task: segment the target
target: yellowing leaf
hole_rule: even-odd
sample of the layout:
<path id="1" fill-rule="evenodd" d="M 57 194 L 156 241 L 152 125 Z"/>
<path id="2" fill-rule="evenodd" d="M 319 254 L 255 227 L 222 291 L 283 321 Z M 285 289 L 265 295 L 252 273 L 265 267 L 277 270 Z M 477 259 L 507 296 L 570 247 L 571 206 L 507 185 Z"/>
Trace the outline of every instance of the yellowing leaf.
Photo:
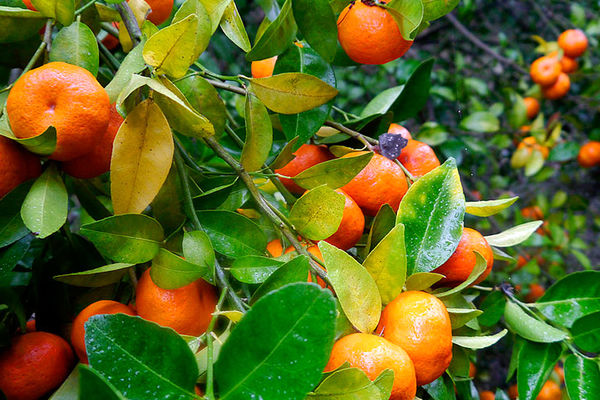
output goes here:
<path id="1" fill-rule="evenodd" d="M 241 162 L 244 168 L 249 171 L 255 171 L 261 168 L 268 157 L 272 144 L 273 134 L 271 121 L 267 110 L 261 101 L 249 93 L 246 99 L 245 111 L 246 127 L 246 141 L 244 145 L 241 157 Z"/>
<path id="2" fill-rule="evenodd" d="M 74 21 L 75 7 L 75 0 L 33 0 L 32 3 L 35 8 L 44 16 L 55 19 L 63 25 L 66 26 L 70 25 Z"/>
<path id="3" fill-rule="evenodd" d="M 174 78 L 180 78 L 184 76 L 189 68 L 195 61 L 196 39 L 196 33 L 198 30 L 198 18 L 195 14 L 191 14 L 182 20 L 161 30 L 149 38 L 144 47 L 143 56 L 146 63 L 156 68 L 157 74 L 166 74 Z"/>
<path id="4" fill-rule="evenodd" d="M 220 22 L 220 26 L 224 34 L 235 44 L 244 51 L 247 52 L 251 50 L 251 45 L 241 17 L 234 0 L 232 0 L 225 9 Z"/>
<path id="5" fill-rule="evenodd" d="M 129 0 L 128 3 L 132 11 L 139 26 L 142 26 L 146 16 L 150 11 L 149 5 L 143 0 Z M 124 23 L 120 23 L 119 26 L 119 40 L 121 44 L 124 51 L 129 52 L 133 47 L 133 43 L 131 39 Z"/>
<path id="6" fill-rule="evenodd" d="M 127 117 L 118 132 L 113 147 L 113 153 L 111 163 L 111 193 L 115 214 L 140 213 L 150 204 L 159 191 L 167 177 L 171 166 L 174 149 L 172 134 L 168 123 L 160 108 L 151 100 L 145 100 L 134 108 Z"/>
<path id="7" fill-rule="evenodd" d="M 172 22 L 174 24 L 184 19 L 190 15 L 195 15 L 197 18 L 197 24 L 195 36 L 196 43 L 194 53 L 194 59 L 196 59 L 207 49 L 212 33 L 210 16 L 200 0 L 186 0 L 181 6 L 175 15 Z"/>
<path id="8" fill-rule="evenodd" d="M 252 79 L 250 89 L 267 107 L 275 112 L 283 114 L 295 114 L 309 110 L 326 103 L 337 95 L 338 90 L 321 80 L 311 75 L 300 73 L 283 73 L 267 78 Z"/>

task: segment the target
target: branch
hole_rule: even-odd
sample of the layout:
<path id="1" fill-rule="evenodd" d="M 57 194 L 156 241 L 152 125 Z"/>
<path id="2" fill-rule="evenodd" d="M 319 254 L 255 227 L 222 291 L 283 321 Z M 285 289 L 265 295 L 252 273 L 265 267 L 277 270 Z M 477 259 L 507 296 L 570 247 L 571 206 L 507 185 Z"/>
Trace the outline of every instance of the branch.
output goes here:
<path id="1" fill-rule="evenodd" d="M 127 2 L 122 2 L 115 5 L 125 25 L 127 32 L 128 32 L 133 44 L 133 47 L 137 46 L 141 41 L 142 35 L 139 25 L 131 8 Z"/>

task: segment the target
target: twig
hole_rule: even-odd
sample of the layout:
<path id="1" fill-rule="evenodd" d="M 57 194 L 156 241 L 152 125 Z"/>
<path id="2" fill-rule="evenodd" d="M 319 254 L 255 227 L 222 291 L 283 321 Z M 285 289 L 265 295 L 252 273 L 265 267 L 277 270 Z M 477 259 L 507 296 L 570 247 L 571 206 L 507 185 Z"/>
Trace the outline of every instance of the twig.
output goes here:
<path id="1" fill-rule="evenodd" d="M 247 91 L 243 88 L 228 84 L 218 81 L 210 79 L 207 79 L 208 82 L 215 87 L 218 88 L 226 90 L 242 95 L 246 95 Z"/>
<path id="2" fill-rule="evenodd" d="M 122 2 L 115 5 L 122 19 L 128 33 L 132 41 L 134 47 L 140 43 L 142 35 L 139 25 L 136 18 L 127 2 Z"/>
<path id="3" fill-rule="evenodd" d="M 45 48 L 48 53 L 49 53 L 51 49 L 52 37 L 52 32 L 54 24 L 54 20 L 48 19 L 46 23 L 45 28 L 43 40 L 46 44 Z"/>
<path id="4" fill-rule="evenodd" d="M 82 13 L 90 7 L 94 5 L 97 1 L 98 0 L 91 0 L 86 4 L 75 11 L 75 15 L 77 16 Z"/>
<path id="5" fill-rule="evenodd" d="M 349 128 L 339 123 L 331 121 L 325 121 L 324 125 L 331 127 L 361 142 L 369 151 L 373 151 L 373 145 L 378 145 L 378 140 L 371 138 Z"/>

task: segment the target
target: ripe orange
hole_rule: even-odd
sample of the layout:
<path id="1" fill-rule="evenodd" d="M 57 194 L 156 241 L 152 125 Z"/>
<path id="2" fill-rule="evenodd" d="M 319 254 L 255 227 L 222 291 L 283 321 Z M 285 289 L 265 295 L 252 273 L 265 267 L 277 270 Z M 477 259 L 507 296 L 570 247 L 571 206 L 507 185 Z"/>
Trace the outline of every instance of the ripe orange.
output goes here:
<path id="1" fill-rule="evenodd" d="M 112 300 L 100 300 L 89 305 L 80 312 L 74 320 L 73 323 L 71 333 L 71 343 L 77 355 L 82 363 L 87 363 L 88 361 L 85 344 L 85 329 L 84 325 L 91 316 L 102 314 L 114 314 L 121 313 L 133 316 L 135 313 L 129 306 Z"/>
<path id="2" fill-rule="evenodd" d="M 582 146 L 579 151 L 577 159 L 580 165 L 585 168 L 589 168 L 600 164 L 600 142 L 596 141 L 590 141 Z"/>
<path id="3" fill-rule="evenodd" d="M 562 384 L 565 382 L 564 371 L 563 367 L 557 364 L 554 368 L 554 371 Z"/>
<path id="4" fill-rule="evenodd" d="M 536 399 L 537 400 L 562 400 L 562 392 L 559 386 L 553 381 L 550 380 L 546 381 Z"/>
<path id="5" fill-rule="evenodd" d="M 542 86 L 551 86 L 556 82 L 558 78 L 561 73 L 561 69 L 559 61 L 554 57 L 548 56 L 544 56 L 539 58 L 533 62 L 530 68 L 530 74 L 533 81 L 538 84 Z"/>
<path id="6" fill-rule="evenodd" d="M 330 160 L 334 158 L 327 148 L 326 146 L 309 144 L 304 144 L 294 154 L 296 157 L 283 167 L 275 170 L 275 173 L 291 177 L 294 177 L 305 170 L 322 162 Z M 284 178 L 280 178 L 281 181 L 286 188 L 291 192 L 297 194 L 302 194 L 306 191 L 290 179 Z"/>
<path id="7" fill-rule="evenodd" d="M 520 133 L 521 132 L 526 133 L 531 131 L 531 126 L 529 125 L 525 125 L 519 128 Z"/>
<path id="8" fill-rule="evenodd" d="M 109 171 L 112 153 L 114 139 L 120 127 L 124 120 L 116 109 L 115 104 L 110 107 L 110 115 L 108 127 L 102 136 L 98 141 L 90 153 L 62 164 L 63 170 L 68 174 L 74 177 L 82 179 L 88 179 L 96 177 Z"/>
<path id="9" fill-rule="evenodd" d="M 536 220 L 540 220 L 544 218 L 544 215 L 542 211 L 539 206 L 535 205 L 533 206 L 526 207 L 521 210 L 521 214 L 524 218 Z"/>
<path id="10" fill-rule="evenodd" d="M 545 290 L 540 284 L 536 283 L 533 283 L 529 285 L 529 293 L 525 296 L 525 301 L 529 303 L 532 303 L 536 301 L 541 297 L 542 297 L 545 292 Z"/>
<path id="11" fill-rule="evenodd" d="M 477 369 L 474 363 L 473 362 L 469 362 L 469 376 L 470 378 L 474 378 L 475 377 L 477 373 Z"/>
<path id="12" fill-rule="evenodd" d="M 280 257 L 283 253 L 283 248 L 282 243 L 280 239 L 275 239 L 269 242 L 268 243 L 266 249 L 269 254 L 273 257 Z"/>
<path id="13" fill-rule="evenodd" d="M 403 38 L 396 22 L 390 12 L 368 0 L 357 0 L 346 7 L 340 15 L 337 22 L 338 28 L 338 39 L 343 49 L 354 62 L 365 64 L 384 64 L 403 56 L 411 46 L 413 42 Z"/>
<path id="14" fill-rule="evenodd" d="M 27 321 L 26 326 L 26 332 L 33 332 L 37 331 L 36 322 L 36 320 L 34 319 L 30 319 L 32 320 Z"/>
<path id="15" fill-rule="evenodd" d="M 173 8 L 174 0 L 145 0 L 150 7 L 151 11 L 147 17 L 147 19 L 156 25 L 159 25 L 166 21 L 170 16 Z"/>
<path id="16" fill-rule="evenodd" d="M 136 294 L 136 307 L 139 316 L 148 320 L 173 329 L 182 335 L 198 336 L 205 332 L 210 322 L 217 303 L 217 298 L 214 288 L 204 280 L 200 279 L 178 289 L 169 290 L 158 287 L 152 280 L 150 276 L 150 268 L 143 273 L 138 283 Z"/>
<path id="17" fill-rule="evenodd" d="M 511 385 L 508 390 L 508 394 L 511 400 L 516 400 L 518 397 L 518 389 L 516 384 L 512 385 Z"/>
<path id="18" fill-rule="evenodd" d="M 588 46 L 588 40 L 585 34 L 581 30 L 575 29 L 565 30 L 558 38 L 558 43 L 559 47 L 564 51 L 565 56 L 572 58 L 576 58 L 582 55 L 586 50 Z"/>
<path id="19" fill-rule="evenodd" d="M 341 222 L 336 232 L 332 236 L 328 237 L 325 241 L 343 250 L 347 250 L 355 246 L 362 236 L 364 230 L 365 220 L 364 215 L 360 208 L 353 199 L 342 190 L 338 188 L 337 192 L 345 196 L 345 205 Z"/>
<path id="20" fill-rule="evenodd" d="M 34 155 L 27 151 L 15 142 L 7 138 L 0 136 L 0 199 L 20 184 L 41 174 L 41 167 L 40 160 Z"/>
<path id="21" fill-rule="evenodd" d="M 525 257 L 521 255 L 519 255 L 517 261 L 517 265 L 515 269 L 518 270 L 522 268 L 529 262 L 529 257 L 527 256 Z"/>
<path id="22" fill-rule="evenodd" d="M 433 149 L 428 145 L 422 142 L 415 140 L 409 140 L 407 146 L 402 149 L 398 159 L 407 170 L 415 177 L 420 177 L 441 165 Z"/>
<path id="23" fill-rule="evenodd" d="M 352 367 L 362 369 L 370 379 L 375 380 L 385 369 L 391 369 L 394 373 L 394 378 L 390 400 L 412 400 L 416 393 L 416 381 L 414 365 L 406 351 L 400 347 L 381 337 L 375 335 L 362 333 L 355 333 L 343 337 L 334 343 L 329 361 L 325 368 L 324 372 L 331 372 L 346 362 Z"/>
<path id="24" fill-rule="evenodd" d="M 539 113 L 540 109 L 540 105 L 537 99 L 536 99 L 532 97 L 527 97 L 523 99 L 525 103 L 527 116 L 528 119 L 533 119 Z"/>
<path id="25" fill-rule="evenodd" d="M 401 200 L 408 189 L 405 175 L 401 168 L 392 161 L 383 156 L 375 153 L 367 166 L 347 184 L 341 188 L 345 192 L 356 202 L 366 215 L 375 216 L 382 205 L 389 204 L 395 212 L 397 210 Z M 351 157 L 360 155 L 367 152 L 355 152 L 346 154 L 342 157 Z"/>
<path id="26" fill-rule="evenodd" d="M 309 245 L 306 250 L 310 253 L 317 258 L 322 261 L 324 260 L 321 252 L 317 245 Z M 317 284 L 323 288 L 326 288 L 327 286 L 326 282 L 321 278 L 317 275 Z M 285 251 L 285 254 L 296 251 L 293 246 L 289 246 Z M 307 282 L 312 282 L 312 275 L 309 271 Z M 305 247 L 307 246 L 304 242 L 301 246 Z M 324 271 L 326 269 L 321 266 Z"/>
<path id="27" fill-rule="evenodd" d="M 542 87 L 542 95 L 546 98 L 550 100 L 556 100 L 561 98 L 565 96 L 568 92 L 570 88 L 570 80 L 569 76 L 565 73 L 560 73 L 558 79 L 552 86 Z"/>
<path id="28" fill-rule="evenodd" d="M 491 391 L 481 391 L 479 394 L 479 396 L 480 400 L 494 400 L 495 398 L 495 393 Z"/>
<path id="29" fill-rule="evenodd" d="M 404 138 L 408 140 L 412 139 L 412 136 L 408 130 L 404 127 L 398 124 L 394 123 L 393 123 L 389 126 L 387 134 L 388 133 L 394 134 L 398 134 L 400 135 Z"/>
<path id="30" fill-rule="evenodd" d="M 578 68 L 578 63 L 575 59 L 564 56 L 563 56 L 560 61 L 561 68 L 563 73 L 570 74 L 576 72 Z"/>
<path id="31" fill-rule="evenodd" d="M 441 376 L 448 367 L 452 358 L 452 329 L 449 315 L 445 306 L 439 299 L 432 295 L 421 291 L 407 291 L 399 295 L 384 308 L 377 330 L 378 335 L 383 333 L 383 337 L 403 348 L 414 363 L 418 386 L 429 383 Z"/>
<path id="32" fill-rule="evenodd" d="M 33 5 L 31 1 L 32 0 L 23 0 L 23 2 L 29 10 L 36 11 L 38 10 L 33 6 Z"/>
<path id="33" fill-rule="evenodd" d="M 251 72 L 253 78 L 264 78 L 271 77 L 273 73 L 278 56 L 274 56 L 263 60 L 253 61 L 251 64 Z"/>
<path id="34" fill-rule="evenodd" d="M 478 252 L 484 257 L 487 262 L 487 267 L 483 274 L 472 284 L 476 284 L 484 280 L 490 274 L 493 264 L 493 251 L 487 241 L 478 231 L 468 228 L 464 228 L 462 236 L 456 249 L 449 259 L 439 267 L 432 271 L 433 272 L 445 275 L 446 277 L 440 281 L 440 284 L 450 286 L 456 286 L 465 281 L 472 271 L 476 264 L 476 257 L 474 251 Z"/>
<path id="35" fill-rule="evenodd" d="M 21 138 L 33 137 L 43 133 L 50 125 L 57 129 L 57 142 L 56 149 L 50 158 L 60 161 L 68 161 L 90 152 L 106 130 L 109 121 L 110 107 L 108 95 L 92 74 L 81 67 L 61 62 L 52 62 L 30 71 L 17 80 L 8 96 L 6 106 L 10 125 L 16 137 Z"/>
<path id="36" fill-rule="evenodd" d="M 8 400 L 37 400 L 61 384 L 68 376 L 74 363 L 73 353 L 68 343 L 59 336 L 45 332 L 32 332 L 12 338 L 10 346 L 0 353 L 0 389 Z"/>

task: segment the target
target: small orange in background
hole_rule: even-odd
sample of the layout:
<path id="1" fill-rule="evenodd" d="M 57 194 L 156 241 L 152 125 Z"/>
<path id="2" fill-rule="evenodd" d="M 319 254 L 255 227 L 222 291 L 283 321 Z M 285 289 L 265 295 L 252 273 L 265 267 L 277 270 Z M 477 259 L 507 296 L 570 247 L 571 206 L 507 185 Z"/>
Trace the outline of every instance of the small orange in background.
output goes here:
<path id="1" fill-rule="evenodd" d="M 421 177 L 441 165 L 433 149 L 425 143 L 415 140 L 409 140 L 406 146 L 401 151 L 398 159 L 407 170 L 415 177 Z"/>
<path id="2" fill-rule="evenodd" d="M 533 283 L 529 285 L 529 293 L 525 296 L 525 301 L 529 303 L 532 303 L 536 301 L 545 294 L 545 290 L 542 286 L 537 283 Z"/>
<path id="3" fill-rule="evenodd" d="M 519 128 L 520 133 L 521 132 L 526 133 L 531 131 L 531 126 L 529 125 L 525 125 Z"/>
<path id="4" fill-rule="evenodd" d="M 173 9 L 174 0 L 145 0 L 148 5 L 150 6 L 151 10 L 147 17 L 147 19 L 156 25 L 159 25 L 166 21 L 170 16 Z"/>
<path id="5" fill-rule="evenodd" d="M 557 364 L 554 368 L 554 372 L 555 372 L 561 384 L 564 384 L 565 380 L 563 367 Z"/>
<path id="6" fill-rule="evenodd" d="M 73 322 L 71 333 L 71 343 L 77 355 L 82 363 L 88 363 L 88 359 L 85 344 L 85 324 L 91 316 L 103 314 L 114 314 L 121 313 L 132 316 L 137 314 L 127 305 L 111 300 L 100 300 L 89 305 L 79 313 Z"/>
<path id="7" fill-rule="evenodd" d="M 558 78 L 554 84 L 546 87 L 542 87 L 542 95 L 546 98 L 550 100 L 557 100 L 565 96 L 568 92 L 570 88 L 570 80 L 569 76 L 565 73 L 560 73 Z"/>
<path id="8" fill-rule="evenodd" d="M 562 400 L 562 392 L 559 386 L 553 381 L 549 380 L 545 382 L 536 399 L 537 400 Z"/>
<path id="9" fill-rule="evenodd" d="M 578 69 L 578 63 L 575 59 L 564 56 L 563 56 L 560 61 L 561 68 L 563 73 L 570 74 L 576 72 Z"/>
<path id="10" fill-rule="evenodd" d="M 495 393 L 491 391 L 483 391 L 479 392 L 479 399 L 482 400 L 494 400 L 495 398 Z"/>
<path id="11" fill-rule="evenodd" d="M 28 180 L 38 177 L 41 173 L 41 166 L 39 158 L 26 150 L 15 142 L 0 135 L 0 199 L 22 183 Z"/>
<path id="12" fill-rule="evenodd" d="M 536 99 L 532 97 L 526 97 L 523 99 L 525 104 L 527 117 L 528 119 L 532 119 L 536 117 L 540 110 L 540 105 L 537 99 Z M 520 128 L 523 129 L 524 127 Z"/>
<path id="13" fill-rule="evenodd" d="M 533 206 L 526 207 L 521 210 L 521 215 L 525 218 L 535 220 L 540 220 L 544 218 L 544 216 L 543 212 L 539 206 L 535 205 Z"/>
<path id="14" fill-rule="evenodd" d="M 29 10 L 36 11 L 38 10 L 33 6 L 33 5 L 31 1 L 32 0 L 23 0 L 23 2 Z"/>
<path id="15" fill-rule="evenodd" d="M 217 303 L 215 288 L 201 278 L 181 288 L 169 290 L 160 288 L 153 282 L 148 268 L 143 274 L 138 283 L 136 294 L 136 307 L 139 316 L 145 319 L 173 329 L 182 335 L 198 336 L 205 332 L 208 327 Z"/>
<path id="16" fill-rule="evenodd" d="M 375 153 L 367 166 L 347 184 L 341 188 L 346 193 L 357 203 L 364 213 L 371 216 L 375 216 L 382 205 L 389 204 L 395 212 L 398 210 L 400 202 L 408 189 L 408 185 L 406 181 L 406 177 L 400 166 L 383 156 Z M 343 157 L 352 157 L 367 153 L 365 151 L 345 154 Z"/>
<path id="17" fill-rule="evenodd" d="M 517 384 L 514 384 L 510 386 L 508 390 L 508 394 L 511 400 L 516 400 L 518 397 L 518 389 Z"/>
<path id="18" fill-rule="evenodd" d="M 473 362 L 469 362 L 469 377 L 474 379 L 477 373 L 477 369 L 474 363 Z"/>
<path id="19" fill-rule="evenodd" d="M 546 159 L 549 155 L 549 150 L 547 146 L 542 145 L 538 143 L 536 137 L 530 136 L 523 139 L 524 140 L 518 144 L 517 150 L 524 148 L 526 148 L 530 151 L 527 153 L 531 154 L 535 150 L 541 152 L 544 159 Z"/>
<path id="20" fill-rule="evenodd" d="M 449 366 L 452 358 L 452 329 L 449 315 L 445 306 L 437 297 L 422 291 L 407 291 L 399 295 L 384 308 L 376 332 L 388 340 L 404 349 L 408 354 L 414 365 L 417 379 L 417 385 L 420 386 L 432 382 L 441 376 Z"/>
<path id="21" fill-rule="evenodd" d="M 365 224 L 365 220 L 363 212 L 353 199 L 340 189 L 335 190 L 345 196 L 345 204 L 342 219 L 337 231 L 332 236 L 328 237 L 325 241 L 343 250 L 347 250 L 355 246 L 360 239 L 363 233 Z"/>
<path id="22" fill-rule="evenodd" d="M 253 78 L 264 78 L 271 77 L 273 74 L 276 62 L 278 57 L 274 56 L 263 60 L 253 61 L 251 64 L 251 72 Z"/>
<path id="23" fill-rule="evenodd" d="M 81 67 L 61 62 L 52 62 L 28 72 L 18 79 L 9 93 L 6 104 L 7 114 L 11 128 L 17 138 L 28 138 L 40 135 L 50 126 L 56 127 L 57 140 L 56 149 L 49 158 L 60 161 L 68 161 L 89 153 L 107 129 L 110 113 L 110 106 L 108 94 L 89 71 Z"/>
<path id="24" fill-rule="evenodd" d="M 72 350 L 67 342 L 59 336 L 45 332 L 32 332 L 16 336 L 11 341 L 11 345 L 0 353 L 0 389 L 8 400 L 37 400 L 59 386 L 68 376 L 75 362 Z"/>
<path id="25" fill-rule="evenodd" d="M 389 126 L 387 134 L 388 133 L 394 134 L 398 134 L 400 135 L 404 138 L 408 140 L 412 140 L 412 136 L 408 129 L 398 124 L 394 123 L 393 123 Z"/>
<path id="26" fill-rule="evenodd" d="M 582 146 L 579 151 L 577 159 L 580 165 L 585 168 L 590 168 L 599 164 L 600 164 L 600 142 L 596 141 L 590 141 Z"/>
<path id="27" fill-rule="evenodd" d="M 287 164 L 281 168 L 275 170 L 275 173 L 291 177 L 294 177 L 305 170 L 320 163 L 333 159 L 334 157 L 329 151 L 327 147 L 323 145 L 304 144 L 292 154 L 296 157 Z M 297 194 L 303 194 L 306 190 L 298 185 L 293 180 L 286 178 L 280 178 L 281 181 L 286 188 L 291 192 Z"/>
<path id="28" fill-rule="evenodd" d="M 559 46 L 563 51 L 566 56 L 572 58 L 576 58 L 582 55 L 587 50 L 588 44 L 588 40 L 584 32 L 578 29 L 572 29 L 564 31 L 559 37 L 558 42 Z"/>
<path id="29" fill-rule="evenodd" d="M 416 381 L 414 365 L 406 351 L 400 347 L 381 337 L 375 335 L 362 333 L 355 333 L 343 337 L 335 342 L 328 362 L 323 372 L 330 372 L 347 362 L 354 368 L 358 368 L 365 372 L 369 379 L 374 380 L 386 369 L 391 369 L 394 373 L 394 377 L 390 400 L 412 400 L 416 393 Z"/>
<path id="30" fill-rule="evenodd" d="M 542 86 L 550 86 L 554 84 L 558 79 L 561 73 L 561 69 L 559 61 L 554 57 L 548 56 L 544 56 L 539 58 L 533 62 L 530 68 L 530 74 L 533 81 L 538 84 Z"/>
<path id="31" fill-rule="evenodd" d="M 347 6 L 341 13 L 337 21 L 339 42 L 346 53 L 353 61 L 363 64 L 384 64 L 403 56 L 412 45 L 412 41 L 403 38 L 396 22 L 390 13 L 382 7 L 364 0 L 359 0 Z"/>
<path id="32" fill-rule="evenodd" d="M 91 152 L 83 156 L 67 162 L 63 163 L 62 168 L 68 174 L 74 177 L 82 179 L 88 179 L 96 177 L 109 171 L 113 147 L 113 143 L 116 135 L 120 127 L 124 120 L 116 109 L 115 105 L 111 105 L 109 123 L 105 132 L 95 145 Z"/>
<path id="33" fill-rule="evenodd" d="M 524 267 L 529 261 L 529 256 L 527 256 L 519 255 L 517 261 L 517 265 L 515 269 L 516 270 L 518 270 Z"/>
<path id="34" fill-rule="evenodd" d="M 269 242 L 268 243 L 266 249 L 269 254 L 273 257 L 280 257 L 283 253 L 283 247 L 282 243 L 280 239 L 275 239 Z"/>
<path id="35" fill-rule="evenodd" d="M 439 282 L 440 285 L 449 286 L 457 286 L 466 280 L 471 273 L 476 264 L 476 256 L 474 251 L 479 252 L 485 259 L 487 263 L 486 269 L 481 275 L 473 284 L 481 283 L 490 274 L 493 264 L 493 252 L 491 247 L 485 238 L 476 230 L 469 228 L 464 228 L 462 236 L 456 249 L 447 261 L 439 267 L 431 272 L 442 274 L 446 277 Z"/>

